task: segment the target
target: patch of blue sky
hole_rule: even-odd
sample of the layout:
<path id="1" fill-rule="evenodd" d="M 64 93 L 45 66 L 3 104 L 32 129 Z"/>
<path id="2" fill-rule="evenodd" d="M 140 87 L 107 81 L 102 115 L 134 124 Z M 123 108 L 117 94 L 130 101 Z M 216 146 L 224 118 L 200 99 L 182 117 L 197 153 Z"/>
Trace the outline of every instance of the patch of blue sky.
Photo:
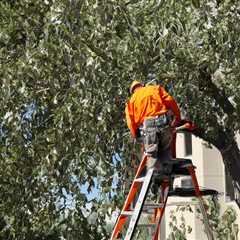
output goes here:
<path id="1" fill-rule="evenodd" d="M 6 129 L 4 129 L 3 123 L 0 123 L 0 137 L 4 137 L 6 133 Z"/>
<path id="2" fill-rule="evenodd" d="M 118 162 L 122 161 L 121 160 L 121 158 L 119 154 L 117 153 L 113 155 L 112 160 L 114 166 L 116 166 Z"/>
<path id="3" fill-rule="evenodd" d="M 89 202 L 95 199 L 99 201 L 102 197 L 101 184 L 101 179 L 95 178 L 93 178 L 94 184 L 89 191 L 89 183 L 87 182 L 81 185 L 79 183 L 79 186 L 81 193 L 85 194 L 86 198 L 87 196 L 87 201 Z M 117 171 L 115 171 L 113 177 L 112 175 L 112 180 L 111 191 L 109 192 L 109 196 L 110 198 L 116 195 L 115 189 L 116 191 L 119 180 Z M 115 154 L 112 158 L 112 162 L 114 167 L 116 167 L 117 163 L 121 161 L 121 158 L 119 154 Z M 77 179 L 76 177 L 75 180 Z"/>
<path id="4" fill-rule="evenodd" d="M 33 115 L 36 110 L 37 107 L 35 102 L 33 102 L 31 103 L 26 105 L 24 111 L 22 115 L 22 120 L 28 121 L 32 120 Z"/>
<path id="5" fill-rule="evenodd" d="M 62 191 L 63 197 L 62 197 L 59 199 L 57 204 L 61 207 L 64 206 L 65 209 L 74 209 L 75 207 L 75 200 L 74 195 L 67 192 L 65 188 L 62 188 Z"/>
<path id="6" fill-rule="evenodd" d="M 84 194 L 85 194 L 86 198 L 87 196 L 87 201 L 89 202 L 95 199 L 100 199 L 101 195 L 101 191 L 99 186 L 99 182 L 98 182 L 97 178 L 95 178 L 93 179 L 94 183 L 94 186 L 92 186 L 89 192 L 89 184 L 87 181 L 86 183 L 81 185 L 80 188 L 80 192 Z"/>

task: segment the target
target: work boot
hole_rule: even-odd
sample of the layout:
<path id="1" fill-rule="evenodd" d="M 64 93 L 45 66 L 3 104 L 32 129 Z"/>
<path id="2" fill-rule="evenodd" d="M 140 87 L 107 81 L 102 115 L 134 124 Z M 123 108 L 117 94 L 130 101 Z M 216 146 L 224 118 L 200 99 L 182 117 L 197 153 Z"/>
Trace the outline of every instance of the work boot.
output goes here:
<path id="1" fill-rule="evenodd" d="M 162 176 L 162 178 L 159 176 L 157 176 L 157 178 L 153 176 L 151 185 L 150 189 L 153 195 L 154 195 L 158 194 L 162 181 L 163 183 L 164 178 Z"/>
<path id="2" fill-rule="evenodd" d="M 152 182 L 150 189 L 150 190 L 152 194 L 153 196 L 154 194 L 154 196 L 158 194 L 160 186 L 160 185 L 153 183 Z"/>
<path id="3" fill-rule="evenodd" d="M 163 171 L 165 175 L 171 175 L 172 174 L 173 166 L 173 165 L 167 162 L 163 162 L 162 165 L 163 170 L 161 171 Z"/>
<path id="4" fill-rule="evenodd" d="M 164 178 L 165 180 L 167 176 L 165 175 L 163 170 L 161 169 L 155 169 L 152 177 L 151 187 L 151 191 L 155 196 L 158 192 L 160 187 L 162 182 L 163 182 Z"/>
<path id="5" fill-rule="evenodd" d="M 150 157 L 149 157 L 146 164 L 147 168 L 147 170 L 155 167 L 157 160 L 156 158 Z"/>
<path id="6" fill-rule="evenodd" d="M 157 194 L 160 187 L 163 181 L 163 180 L 167 179 L 171 179 L 170 178 L 172 171 L 172 165 L 167 163 L 168 162 L 163 162 L 157 161 L 155 165 L 155 169 L 153 174 L 151 187 L 151 191 L 154 195 Z"/>

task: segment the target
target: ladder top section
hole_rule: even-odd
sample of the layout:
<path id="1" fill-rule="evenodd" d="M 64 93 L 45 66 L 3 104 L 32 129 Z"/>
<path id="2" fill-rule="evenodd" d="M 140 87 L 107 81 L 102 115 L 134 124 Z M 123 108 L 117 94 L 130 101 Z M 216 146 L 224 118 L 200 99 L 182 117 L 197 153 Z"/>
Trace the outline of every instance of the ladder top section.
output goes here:
<path id="1" fill-rule="evenodd" d="M 175 188 L 171 191 L 169 192 L 169 196 L 173 196 L 186 197 L 192 197 L 196 196 L 195 189 L 193 188 L 177 188 L 179 187 Z M 211 189 L 200 189 L 200 192 L 202 196 L 213 195 L 217 195 L 219 194 L 218 191 Z"/>
<path id="2" fill-rule="evenodd" d="M 166 174 L 170 176 L 182 175 L 190 175 L 189 170 L 188 172 L 188 167 L 193 166 L 192 161 L 191 159 L 179 158 L 173 158 L 173 159 L 166 161 L 162 162 L 163 166 L 164 169 L 167 169 L 167 172 L 164 171 L 166 170 L 163 170 L 163 174 Z"/>
<path id="3" fill-rule="evenodd" d="M 173 159 L 166 162 L 166 163 L 174 165 L 180 167 L 185 167 L 190 165 L 194 165 L 192 164 L 192 160 L 191 159 L 181 158 L 173 158 Z"/>

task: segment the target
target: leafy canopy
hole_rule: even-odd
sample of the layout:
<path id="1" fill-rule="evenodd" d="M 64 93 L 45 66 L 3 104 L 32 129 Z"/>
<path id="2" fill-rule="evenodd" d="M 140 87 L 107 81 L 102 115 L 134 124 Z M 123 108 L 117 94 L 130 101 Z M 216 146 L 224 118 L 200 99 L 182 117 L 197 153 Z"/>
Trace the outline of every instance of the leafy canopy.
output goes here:
<path id="1" fill-rule="evenodd" d="M 13 239 L 46 239 L 42 236 L 57 238 L 60 234 L 68 239 L 103 239 L 105 215 L 109 205 L 108 198 L 114 198 L 109 202 L 115 205 L 121 205 L 117 195 L 108 195 L 112 188 L 114 176 L 119 175 L 117 191 L 119 194 L 125 170 L 129 163 L 130 142 L 126 135 L 126 125 L 124 121 L 124 104 L 128 94 L 128 86 L 134 77 L 146 81 L 149 74 L 153 74 L 175 96 L 184 112 L 204 130 L 201 136 L 221 149 L 227 146 L 239 129 L 240 94 L 239 87 L 239 15 L 240 7 L 238 1 L 193 0 L 169 1 L 115 1 L 111 0 L 97 1 L 63 0 L 24 0 L 20 1 L 2 0 L 0 4 L 0 79 L 1 83 L 0 96 L 0 132 L 1 220 L 1 237 Z M 80 190 L 82 184 L 89 183 L 89 191 L 97 184 L 104 196 L 92 200 L 92 206 L 97 215 L 97 225 L 89 225 L 83 210 L 86 206 L 88 200 Z M 73 208 L 68 206 L 70 195 L 73 199 Z M 112 161 L 118 154 L 122 161 Z"/>

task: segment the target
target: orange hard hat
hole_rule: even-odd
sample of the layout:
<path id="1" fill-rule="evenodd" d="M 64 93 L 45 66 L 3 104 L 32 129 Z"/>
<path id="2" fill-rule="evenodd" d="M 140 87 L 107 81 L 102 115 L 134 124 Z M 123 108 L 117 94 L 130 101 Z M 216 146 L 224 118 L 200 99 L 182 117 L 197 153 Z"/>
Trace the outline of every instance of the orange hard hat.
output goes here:
<path id="1" fill-rule="evenodd" d="M 130 93 L 132 94 L 134 90 L 137 86 L 142 86 L 144 85 L 140 82 L 136 80 L 134 80 L 131 85 L 130 88 Z"/>

